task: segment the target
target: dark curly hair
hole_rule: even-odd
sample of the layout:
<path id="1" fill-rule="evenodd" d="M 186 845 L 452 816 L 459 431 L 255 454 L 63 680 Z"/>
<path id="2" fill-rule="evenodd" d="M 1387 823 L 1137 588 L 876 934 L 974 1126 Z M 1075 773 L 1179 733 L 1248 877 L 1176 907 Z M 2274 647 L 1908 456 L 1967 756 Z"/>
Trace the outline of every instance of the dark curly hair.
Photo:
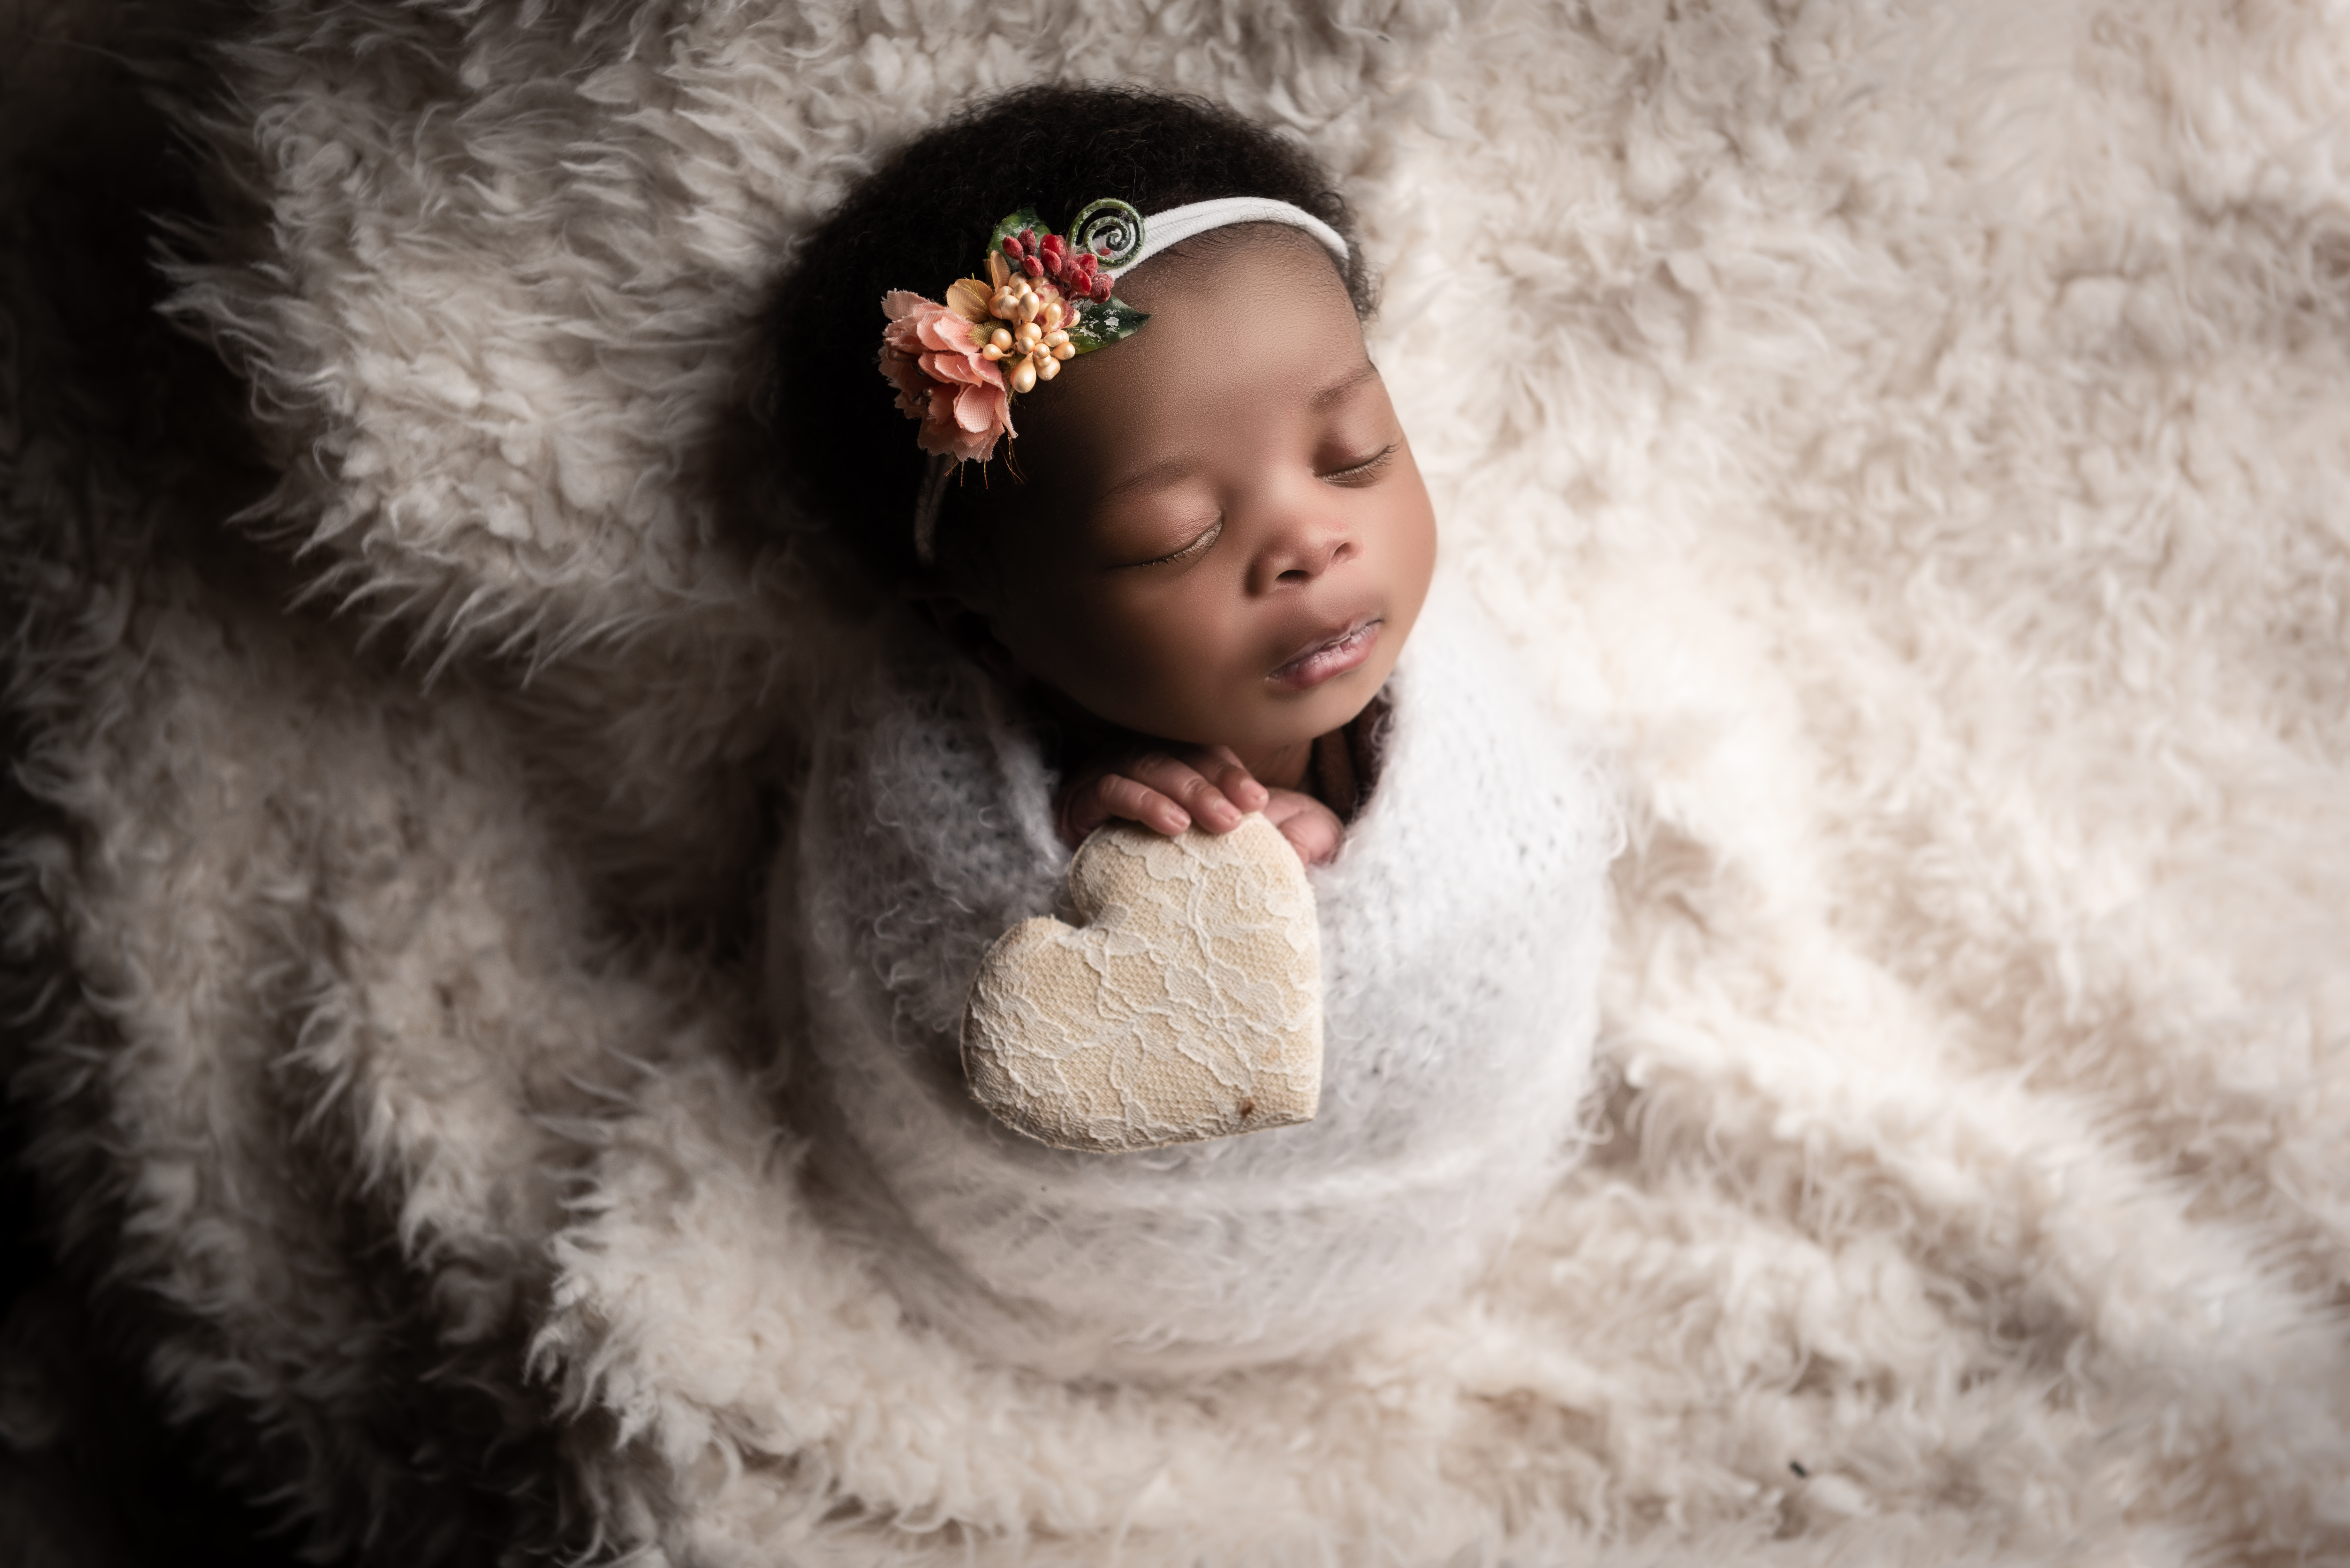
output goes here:
<path id="1" fill-rule="evenodd" d="M 1330 223 L 1350 244 L 1344 280 L 1358 317 L 1370 314 L 1373 290 L 1349 208 L 1312 154 L 1240 115 L 1202 99 L 1121 86 L 1035 86 L 975 103 L 897 151 L 858 184 L 825 223 L 803 240 L 795 265 L 781 282 L 766 326 L 770 369 L 760 394 L 762 422 L 773 435 L 788 492 L 885 582 L 915 570 L 910 525 L 926 460 L 888 381 L 876 369 L 885 291 L 904 287 L 940 299 L 951 280 L 974 273 L 995 222 L 1024 205 L 1057 229 L 1093 199 L 1115 195 L 1147 213 L 1211 198 L 1250 194 L 1286 201 Z M 953 528 L 952 489 L 941 533 Z M 810 365 L 827 368 L 823 376 L 794 373 Z"/>

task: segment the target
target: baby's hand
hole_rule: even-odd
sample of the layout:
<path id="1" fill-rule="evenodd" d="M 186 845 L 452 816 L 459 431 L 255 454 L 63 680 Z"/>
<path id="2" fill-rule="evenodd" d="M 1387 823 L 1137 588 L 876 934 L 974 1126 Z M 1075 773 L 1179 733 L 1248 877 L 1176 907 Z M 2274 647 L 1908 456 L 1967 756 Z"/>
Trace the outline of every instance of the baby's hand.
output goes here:
<path id="1" fill-rule="evenodd" d="M 1222 834 L 1238 826 L 1246 813 L 1266 808 L 1270 795 L 1226 746 L 1148 753 L 1107 761 L 1076 773 L 1062 791 L 1056 812 L 1061 836 L 1073 846 L 1108 819 L 1128 820 L 1170 836 L 1181 833 L 1195 821 L 1209 832 Z"/>
<path id="2" fill-rule="evenodd" d="M 1283 834 L 1304 863 L 1308 867 L 1326 864 L 1334 858 L 1344 839 L 1344 827 L 1333 811 L 1319 800 L 1300 791 L 1273 789 L 1263 813 Z"/>
<path id="3" fill-rule="evenodd" d="M 1076 774 L 1062 793 L 1056 812 L 1060 835 L 1074 847 L 1107 820 L 1128 820 L 1170 836 L 1196 823 L 1209 832 L 1220 834 L 1235 828 L 1248 811 L 1261 811 L 1284 835 L 1306 866 L 1329 862 L 1343 841 L 1343 827 L 1329 808 L 1302 791 L 1268 789 L 1253 778 L 1228 747 L 1149 753 L 1097 764 Z"/>

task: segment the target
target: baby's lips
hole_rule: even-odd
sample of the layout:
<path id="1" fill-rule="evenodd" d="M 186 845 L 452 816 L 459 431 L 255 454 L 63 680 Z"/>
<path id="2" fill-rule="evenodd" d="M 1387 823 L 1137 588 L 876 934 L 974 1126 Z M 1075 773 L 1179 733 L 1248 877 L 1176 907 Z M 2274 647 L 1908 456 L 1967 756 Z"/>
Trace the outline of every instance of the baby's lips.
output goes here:
<path id="1" fill-rule="evenodd" d="M 1374 613 L 1362 616 L 1312 640 L 1266 676 L 1274 684 L 1301 690 L 1316 686 L 1334 676 L 1347 672 L 1367 660 L 1384 623 L 1384 616 Z"/>

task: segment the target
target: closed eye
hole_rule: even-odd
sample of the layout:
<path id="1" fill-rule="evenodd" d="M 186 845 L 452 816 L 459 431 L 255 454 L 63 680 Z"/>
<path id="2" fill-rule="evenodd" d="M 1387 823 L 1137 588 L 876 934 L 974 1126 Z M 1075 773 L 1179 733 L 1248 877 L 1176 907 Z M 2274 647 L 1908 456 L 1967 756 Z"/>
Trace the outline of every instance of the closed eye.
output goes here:
<path id="1" fill-rule="evenodd" d="M 1128 569 L 1153 566 L 1186 561 L 1202 554 L 1212 545 L 1220 535 L 1223 525 L 1223 519 L 1221 514 L 1205 529 L 1175 551 L 1162 556 L 1130 564 Z"/>
<path id="2" fill-rule="evenodd" d="M 1387 466 L 1399 449 L 1399 443 L 1391 442 L 1368 457 L 1344 468 L 1323 473 L 1320 477 L 1328 482 L 1341 483 L 1357 483 L 1375 477 Z"/>

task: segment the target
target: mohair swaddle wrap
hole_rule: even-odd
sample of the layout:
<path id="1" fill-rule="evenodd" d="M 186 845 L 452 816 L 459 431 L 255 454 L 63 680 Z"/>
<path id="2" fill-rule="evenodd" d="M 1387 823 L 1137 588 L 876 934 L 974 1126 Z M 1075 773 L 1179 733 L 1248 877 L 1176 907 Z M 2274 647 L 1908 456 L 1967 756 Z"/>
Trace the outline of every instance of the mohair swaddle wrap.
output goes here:
<path id="1" fill-rule="evenodd" d="M 1100 1155 L 1045 1147 L 999 1125 L 972 1098 L 959 1057 L 958 1029 L 981 955 L 1016 921 L 1055 911 L 1070 857 L 1051 827 L 1050 779 L 1035 742 L 982 675 L 928 646 L 892 649 L 902 620 L 879 632 L 868 683 L 840 694 L 819 730 L 801 819 L 776 876 L 777 984 L 804 992 L 824 1110 L 808 1115 L 817 1179 L 871 1238 L 902 1299 L 993 1354 L 1064 1373 L 1208 1367 L 1287 1355 L 1334 1343 L 1454 1289 L 1528 1205 L 1550 1186 L 1574 1145 L 1590 1073 L 1596 978 L 1606 933 L 1604 868 L 1617 841 L 1613 804 L 1595 767 L 1517 681 L 1491 633 L 1440 591 L 1398 664 L 1378 781 L 1335 863 L 1311 871 L 1321 936 L 1326 1040 L 1320 1110 L 1312 1123 L 1153 1150 Z"/>

